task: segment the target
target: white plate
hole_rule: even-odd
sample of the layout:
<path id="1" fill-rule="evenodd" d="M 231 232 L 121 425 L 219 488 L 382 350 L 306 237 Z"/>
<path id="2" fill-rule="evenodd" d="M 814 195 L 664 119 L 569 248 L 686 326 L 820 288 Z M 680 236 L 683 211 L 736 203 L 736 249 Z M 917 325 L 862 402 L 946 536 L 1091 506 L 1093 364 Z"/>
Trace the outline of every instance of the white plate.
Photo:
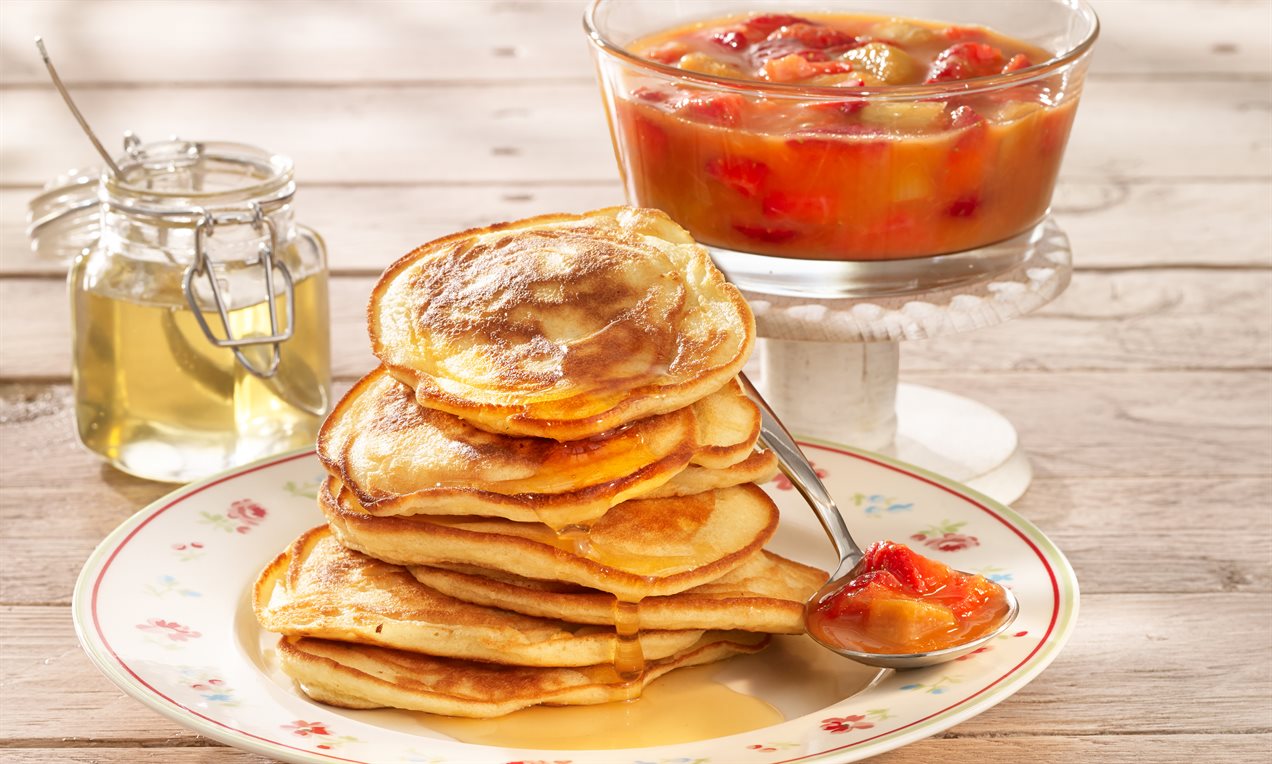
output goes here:
<path id="1" fill-rule="evenodd" d="M 979 653 L 940 667 L 877 675 L 829 653 L 800 649 L 805 638 L 787 638 L 778 649 L 726 662 L 720 679 L 777 705 L 789 721 L 746 733 L 671 746 L 604 751 L 533 751 L 462 744 L 426 727 L 425 716 L 392 711 L 352 711 L 316 704 L 300 694 L 279 670 L 250 610 L 249 589 L 259 570 L 304 529 L 322 522 L 313 497 L 323 470 L 307 451 L 266 460 L 181 489 L 137 513 L 108 536 L 87 561 L 77 583 L 73 610 L 79 640 L 95 664 L 129 695 L 200 734 L 240 748 L 291 762 L 333 761 L 507 764 L 518 761 L 582 764 L 773 764 L 798 761 L 845 762 L 866 758 L 940 732 L 1001 702 L 1033 679 L 1056 657 L 1074 627 L 1078 606 L 1078 585 L 1065 557 L 1038 529 L 1008 508 L 951 481 L 883 457 L 826 443 L 808 443 L 805 449 L 821 470 L 859 542 L 893 538 L 964 570 L 984 573 L 1011 587 L 1021 602 L 1020 617 L 1010 632 Z M 815 517 L 781 478 L 766 487 L 782 509 L 782 524 L 770 548 L 793 559 L 828 567 L 830 550 Z M 813 656 L 813 668 L 789 670 L 793 656 Z"/>

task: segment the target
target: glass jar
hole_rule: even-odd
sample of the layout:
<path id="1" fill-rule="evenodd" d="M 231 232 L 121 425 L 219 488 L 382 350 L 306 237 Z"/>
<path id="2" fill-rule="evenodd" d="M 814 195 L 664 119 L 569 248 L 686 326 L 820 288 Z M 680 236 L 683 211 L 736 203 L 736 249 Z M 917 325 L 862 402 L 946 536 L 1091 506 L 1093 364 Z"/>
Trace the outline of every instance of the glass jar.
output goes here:
<path id="1" fill-rule="evenodd" d="M 802 14 L 808 6 L 800 0 L 682 0 L 660 4 L 630 0 L 593 0 L 585 16 L 622 181 L 630 204 L 663 209 L 710 249 L 717 263 L 740 288 L 761 292 L 833 297 L 921 291 L 1001 272 L 1024 262 L 1040 240 L 1099 24 L 1086 0 L 1009 3 L 996 0 L 826 0 L 812 19 L 847 13 L 887 34 L 844 53 L 874 84 L 845 73 L 838 85 L 759 81 L 667 64 L 638 56 L 629 49 L 666 31 L 756 12 Z M 934 29 L 904 19 L 937 20 L 952 33 L 977 24 L 1050 53 L 1051 59 L 1001 74 L 926 84 L 888 84 L 870 56 L 883 56 L 873 45 L 916 63 L 887 40 L 922 35 L 928 44 L 954 44 Z"/>
<path id="2" fill-rule="evenodd" d="M 142 145 L 132 142 L 117 177 L 103 172 L 97 187 L 96 235 L 75 259 L 69 273 L 76 420 L 80 442 L 121 470 L 148 479 L 181 483 L 282 451 L 312 445 L 330 400 L 330 361 L 326 248 L 316 233 L 295 223 L 292 201 L 295 189 L 291 160 L 247 145 L 172 140 Z M 67 215 L 80 219 L 70 229 L 82 233 L 93 228 L 82 207 L 68 206 Z"/>

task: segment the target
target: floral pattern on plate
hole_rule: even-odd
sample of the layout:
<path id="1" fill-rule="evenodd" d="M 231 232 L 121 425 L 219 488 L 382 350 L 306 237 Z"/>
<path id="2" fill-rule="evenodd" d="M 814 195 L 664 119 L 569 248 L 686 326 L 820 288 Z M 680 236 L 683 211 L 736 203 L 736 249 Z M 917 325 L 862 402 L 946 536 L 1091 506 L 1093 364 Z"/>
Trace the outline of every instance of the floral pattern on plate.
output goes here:
<path id="1" fill-rule="evenodd" d="M 874 455 L 829 444 L 807 444 L 863 544 L 886 538 L 923 543 L 924 552 L 965 570 L 982 570 L 1009 584 L 1023 605 L 1014 631 L 966 661 L 883 676 L 862 691 L 769 728 L 677 745 L 617 751 L 521 751 L 464 744 L 431 730 L 409 713 L 335 709 L 306 699 L 279 671 L 271 637 L 258 629 L 246 594 L 260 569 L 302 531 L 322 522 L 310 490 L 323 475 L 311 452 L 267 460 L 181 490 L 138 513 L 110 535 L 87 562 L 76 588 L 74 612 L 79 637 L 90 657 L 106 676 L 145 704 L 210 738 L 278 759 L 295 762 L 365 762 L 397 760 L 436 764 L 505 764 L 516 761 L 582 764 L 730 764 L 734 762 L 857 761 L 935 734 L 1002 701 L 1037 675 L 1062 648 L 1077 615 L 1077 585 L 1063 555 L 1034 527 L 1012 511 L 942 478 Z M 782 510 L 783 523 L 769 548 L 779 554 L 827 568 L 832 561 L 820 528 L 797 494 L 771 482 L 766 488 Z"/>

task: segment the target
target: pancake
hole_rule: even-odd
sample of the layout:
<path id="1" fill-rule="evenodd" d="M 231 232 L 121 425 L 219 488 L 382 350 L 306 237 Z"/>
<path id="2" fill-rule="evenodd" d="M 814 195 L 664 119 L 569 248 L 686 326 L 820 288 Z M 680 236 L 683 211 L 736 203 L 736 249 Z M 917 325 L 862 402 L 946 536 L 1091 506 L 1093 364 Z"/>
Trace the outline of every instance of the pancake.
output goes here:
<path id="1" fill-rule="evenodd" d="M 527 666 L 588 666 L 614 661 L 618 639 L 614 630 L 525 615 L 456 599 L 423 584 L 404 569 L 343 548 L 324 525 L 304 533 L 260 574 L 254 590 L 254 606 L 258 621 L 265 629 L 288 636 L 316 637 L 392 647 L 437 655 Z M 639 638 L 643 654 L 652 659 L 663 658 L 694 645 L 703 631 L 642 630 Z"/>
<path id="2" fill-rule="evenodd" d="M 752 454 L 759 437 L 761 418 L 759 407 L 747 397 L 738 380 L 734 378 L 720 391 L 697 402 L 693 406 L 698 428 L 698 448 L 692 460 L 694 464 L 710 468 L 723 469 L 742 461 Z"/>
<path id="3" fill-rule="evenodd" d="M 490 664 L 320 639 L 282 637 L 277 648 L 282 670 L 299 683 L 302 690 L 314 700 L 342 707 L 360 709 L 389 707 L 454 716 L 481 718 L 497 717 L 533 705 L 589 705 L 627 699 L 627 687 L 616 683 L 613 667 L 602 665 L 580 668 L 536 668 Z M 640 682 L 642 688 L 674 669 L 717 661 L 739 653 L 754 653 L 766 646 L 769 637 L 743 632 L 709 632 L 692 647 L 667 658 L 650 662 Z"/>
<path id="4" fill-rule="evenodd" d="M 630 500 L 613 508 L 586 530 L 560 536 L 544 525 L 491 518 L 423 516 L 372 517 L 360 508 L 353 496 L 332 477 L 321 489 L 319 504 L 341 544 L 384 561 L 402 565 L 459 563 L 506 571 L 531 578 L 566 581 L 632 599 L 648 596 L 672 594 L 712 581 L 739 566 L 768 542 L 778 523 L 778 509 L 761 489 L 749 484 L 681 497 Z"/>
<path id="5" fill-rule="evenodd" d="M 484 515 L 525 522 L 543 522 L 555 528 L 590 522 L 616 504 L 659 488 L 692 463 L 728 470 L 746 459 L 758 434 L 750 420 L 758 421 L 758 411 L 735 380 L 691 406 L 641 420 L 583 441 L 562 442 L 551 439 L 501 435 L 486 432 L 451 414 L 419 406 L 409 389 L 380 368 L 357 382 L 341 400 L 320 429 L 317 451 L 328 470 L 338 476 L 368 514 L 379 516 L 405 514 Z M 697 486 L 692 493 L 742 482 L 756 470 L 737 469 L 720 480 L 689 480 L 705 468 L 697 466 L 684 478 Z M 681 495 L 687 491 L 681 486 L 666 495 Z"/>
<path id="6" fill-rule="evenodd" d="M 648 492 L 641 494 L 640 498 L 656 498 L 682 496 L 748 483 L 763 483 L 775 476 L 778 470 L 778 459 L 772 451 L 754 451 L 747 459 L 719 470 L 692 465 L 678 473 L 668 482 Z"/>
<path id="7" fill-rule="evenodd" d="M 741 370 L 755 339 L 754 321 L 747 303 L 685 230 L 660 211 L 618 207 L 577 215 L 549 215 L 457 233 L 421 246 L 391 265 L 374 287 L 368 313 L 373 352 L 394 376 L 412 388 L 422 405 L 455 414 L 490 432 L 574 440 L 587 438 L 641 418 L 683 408 L 723 386 Z"/>
<path id="8" fill-rule="evenodd" d="M 764 550 L 739 567 L 712 582 L 673 595 L 649 597 L 641 601 L 639 608 L 641 629 L 675 630 L 690 629 L 739 630 L 793 634 L 804 633 L 803 604 L 827 581 L 826 572 L 788 560 Z M 514 574 L 464 566 L 410 566 L 409 571 L 422 583 L 459 599 L 536 616 L 557 618 L 571 622 L 604 625 L 614 625 L 613 595 L 573 585 L 525 578 Z"/>

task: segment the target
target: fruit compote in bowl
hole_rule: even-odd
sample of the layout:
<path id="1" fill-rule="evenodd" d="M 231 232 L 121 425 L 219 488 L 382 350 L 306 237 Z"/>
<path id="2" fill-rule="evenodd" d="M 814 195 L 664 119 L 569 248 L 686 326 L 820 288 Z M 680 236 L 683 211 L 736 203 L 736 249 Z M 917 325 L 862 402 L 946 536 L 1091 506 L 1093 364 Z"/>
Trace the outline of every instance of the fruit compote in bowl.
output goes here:
<path id="1" fill-rule="evenodd" d="M 1039 242 L 1099 23 L 1085 0 L 1038 0 L 1034 2 L 919 0 L 824 0 L 814 9 L 796 2 L 594 0 L 584 19 L 596 58 L 616 153 L 629 203 L 663 209 L 712 249 L 718 263 L 744 288 L 777 293 L 855 295 L 917 291 L 1001 271 L 1023 262 Z"/>

